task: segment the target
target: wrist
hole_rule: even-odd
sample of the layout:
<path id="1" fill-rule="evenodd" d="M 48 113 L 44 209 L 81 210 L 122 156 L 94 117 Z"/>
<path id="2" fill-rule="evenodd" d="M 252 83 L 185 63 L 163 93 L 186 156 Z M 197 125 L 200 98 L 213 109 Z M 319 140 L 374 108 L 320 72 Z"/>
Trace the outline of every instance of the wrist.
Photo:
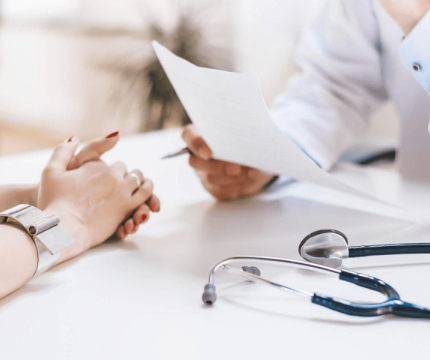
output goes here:
<path id="1" fill-rule="evenodd" d="M 22 204 L 26 204 L 31 205 L 37 207 L 37 202 L 39 185 L 37 182 L 37 184 L 27 185 L 22 185 L 21 188 L 20 195 L 20 199 L 19 203 Z"/>
<path id="2" fill-rule="evenodd" d="M 33 196 L 34 190 L 36 186 L 34 185 L 9 185 L 5 186 L 2 186 L 0 190 L 0 209 L 1 211 L 9 209 L 14 207 L 20 204 L 26 204 L 35 206 L 37 204 L 33 200 Z"/>
<path id="3" fill-rule="evenodd" d="M 34 184 L 30 185 L 26 184 L 27 185 L 15 185 L 12 192 L 14 193 L 14 197 L 16 204 L 10 207 L 12 207 L 21 204 L 26 204 L 34 206 L 37 206 L 37 204 L 38 184 Z"/>
<path id="4" fill-rule="evenodd" d="M 88 235 L 85 227 L 78 217 L 73 215 L 73 212 L 64 205 L 60 203 L 55 203 L 47 206 L 43 211 L 47 215 L 57 215 L 60 219 L 60 225 L 75 239 L 76 243 L 73 245 L 63 250 L 57 263 L 58 264 L 77 256 L 87 250 L 86 244 L 88 243 Z"/>

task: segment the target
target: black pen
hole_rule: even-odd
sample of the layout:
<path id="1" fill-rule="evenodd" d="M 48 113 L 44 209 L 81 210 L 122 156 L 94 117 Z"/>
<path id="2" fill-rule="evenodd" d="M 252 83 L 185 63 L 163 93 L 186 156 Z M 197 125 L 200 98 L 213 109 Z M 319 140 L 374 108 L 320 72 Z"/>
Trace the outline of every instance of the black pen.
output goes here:
<path id="1" fill-rule="evenodd" d="M 193 155 L 193 152 L 187 147 L 184 148 L 180 150 L 162 157 L 161 159 L 163 160 L 164 159 L 172 158 L 185 154 L 189 153 L 187 154 Z"/>

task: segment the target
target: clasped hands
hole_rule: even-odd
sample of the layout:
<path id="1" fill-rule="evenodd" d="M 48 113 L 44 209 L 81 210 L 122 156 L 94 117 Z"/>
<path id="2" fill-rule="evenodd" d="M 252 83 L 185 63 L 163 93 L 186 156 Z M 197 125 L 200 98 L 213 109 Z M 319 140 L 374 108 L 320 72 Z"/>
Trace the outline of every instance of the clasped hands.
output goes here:
<path id="1" fill-rule="evenodd" d="M 101 243 L 113 235 L 121 239 L 136 232 L 140 225 L 148 221 L 151 212 L 158 212 L 160 208 L 160 202 L 157 196 L 153 194 L 153 184 L 151 180 L 144 177 L 140 169 L 128 172 L 124 162 L 117 162 L 109 166 L 100 159 L 103 154 L 114 147 L 119 139 L 118 132 L 107 137 L 94 140 L 88 143 L 78 154 L 74 156 L 80 141 L 74 137 L 56 147 L 47 165 L 43 171 L 40 183 L 31 187 L 28 198 L 28 203 L 39 208 L 48 214 L 55 214 L 60 217 L 62 226 L 75 238 L 77 244 L 63 251 L 60 262 L 76 256 L 90 248 Z"/>

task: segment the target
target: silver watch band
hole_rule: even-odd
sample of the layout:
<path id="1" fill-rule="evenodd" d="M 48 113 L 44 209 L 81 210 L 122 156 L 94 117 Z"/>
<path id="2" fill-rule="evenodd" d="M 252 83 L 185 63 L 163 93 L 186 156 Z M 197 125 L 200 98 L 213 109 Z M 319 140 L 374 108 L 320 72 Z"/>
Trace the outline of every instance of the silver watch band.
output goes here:
<path id="1" fill-rule="evenodd" d="M 37 276 L 54 266 L 58 259 L 62 250 L 67 248 L 75 243 L 74 239 L 63 227 L 59 225 L 60 220 L 57 215 L 47 216 L 39 209 L 30 205 L 22 204 L 0 213 L 0 224 L 7 223 L 16 226 L 30 235 L 35 243 L 38 254 L 38 264 L 33 277 Z"/>

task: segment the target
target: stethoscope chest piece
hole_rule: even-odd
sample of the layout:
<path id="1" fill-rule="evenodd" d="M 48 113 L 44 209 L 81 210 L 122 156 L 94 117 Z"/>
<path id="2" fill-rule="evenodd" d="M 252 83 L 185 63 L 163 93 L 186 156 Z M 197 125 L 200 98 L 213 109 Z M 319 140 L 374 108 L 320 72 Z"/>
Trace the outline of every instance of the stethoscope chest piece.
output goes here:
<path id="1" fill-rule="evenodd" d="M 347 237 L 341 232 L 336 230 L 328 229 L 326 230 L 318 230 L 306 236 L 301 242 L 299 246 L 299 252 L 302 258 L 310 262 L 334 268 L 340 267 L 342 263 L 342 259 L 348 258 L 349 253 Z"/>

